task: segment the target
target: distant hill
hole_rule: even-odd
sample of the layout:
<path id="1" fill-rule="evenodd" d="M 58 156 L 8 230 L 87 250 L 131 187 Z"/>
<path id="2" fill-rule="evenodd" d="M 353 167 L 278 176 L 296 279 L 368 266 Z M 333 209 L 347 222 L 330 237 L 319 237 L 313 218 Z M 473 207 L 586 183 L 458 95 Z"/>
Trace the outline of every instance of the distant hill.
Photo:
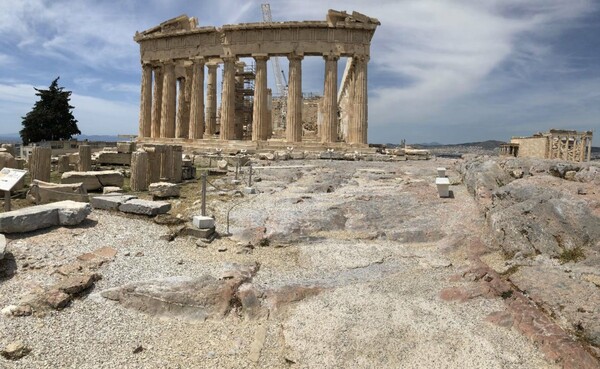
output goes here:
<path id="1" fill-rule="evenodd" d="M 5 143 L 21 143 L 21 138 L 19 134 L 12 134 L 8 133 L 10 134 L 0 134 L 0 142 Z"/>
<path id="2" fill-rule="evenodd" d="M 445 147 L 443 148 L 462 147 L 479 147 L 483 149 L 490 150 L 500 147 L 500 145 L 506 143 L 502 141 L 492 140 L 488 140 L 486 141 L 478 142 L 474 142 L 454 144 L 448 144 L 430 143 L 411 145 L 412 146 L 416 147 L 416 146 L 428 148 L 438 148 Z"/>

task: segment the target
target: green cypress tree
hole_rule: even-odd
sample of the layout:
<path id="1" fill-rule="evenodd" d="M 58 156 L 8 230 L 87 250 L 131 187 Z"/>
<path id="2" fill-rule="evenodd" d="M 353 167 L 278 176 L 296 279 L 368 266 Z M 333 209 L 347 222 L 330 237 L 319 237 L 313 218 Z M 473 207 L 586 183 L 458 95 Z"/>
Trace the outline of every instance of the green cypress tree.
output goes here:
<path id="1" fill-rule="evenodd" d="M 70 139 L 74 135 L 81 133 L 77 126 L 77 122 L 72 113 L 74 107 L 69 104 L 70 100 L 71 91 L 64 91 L 64 88 L 58 86 L 59 76 L 52 83 L 47 90 L 34 88 L 40 98 L 35 104 L 33 108 L 23 119 L 22 123 L 23 129 L 19 132 L 24 144 L 34 143 L 46 140 L 51 140 Z"/>

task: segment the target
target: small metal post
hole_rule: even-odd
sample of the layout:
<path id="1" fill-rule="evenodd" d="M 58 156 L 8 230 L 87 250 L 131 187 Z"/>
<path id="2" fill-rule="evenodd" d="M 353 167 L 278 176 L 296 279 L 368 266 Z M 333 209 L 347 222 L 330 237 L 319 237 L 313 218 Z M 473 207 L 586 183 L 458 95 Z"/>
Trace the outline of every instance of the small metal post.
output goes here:
<path id="1" fill-rule="evenodd" d="M 240 164 L 240 157 L 238 156 L 237 158 L 235 172 L 235 180 L 238 180 Z"/>
<path id="2" fill-rule="evenodd" d="M 203 171 L 201 175 L 201 214 L 202 216 L 206 216 L 206 196 L 207 176 L 207 172 Z"/>
<path id="3" fill-rule="evenodd" d="M 251 187 L 252 185 L 252 176 L 253 172 L 252 163 L 250 163 L 249 166 L 249 172 L 248 187 Z"/>
<path id="4" fill-rule="evenodd" d="M 4 191 L 5 211 L 11 211 L 11 191 Z"/>

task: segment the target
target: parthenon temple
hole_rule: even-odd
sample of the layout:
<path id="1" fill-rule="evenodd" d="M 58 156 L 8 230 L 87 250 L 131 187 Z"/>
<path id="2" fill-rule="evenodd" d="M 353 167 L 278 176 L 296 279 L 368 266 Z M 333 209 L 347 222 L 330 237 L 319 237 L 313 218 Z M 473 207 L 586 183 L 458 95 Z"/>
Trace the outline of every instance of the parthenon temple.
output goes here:
<path id="1" fill-rule="evenodd" d="M 137 32 L 134 39 L 140 46 L 142 70 L 140 112 L 138 141 L 172 143 L 192 146 L 220 142 L 243 142 L 257 148 L 281 145 L 309 145 L 308 138 L 303 138 L 303 123 L 302 62 L 305 57 L 318 56 L 323 58 L 325 66 L 323 97 L 319 107 L 318 135 L 311 144 L 330 147 L 366 148 L 368 120 L 367 66 L 370 56 L 370 42 L 379 23 L 377 19 L 355 12 L 351 13 L 329 10 L 325 21 L 266 22 L 225 25 L 220 28 L 209 26 L 199 27 L 196 19 L 183 15 L 142 32 Z M 271 92 L 267 83 L 267 61 L 273 57 L 286 57 L 289 62 L 287 94 L 283 135 L 274 137 L 271 113 Z M 220 108 L 217 97 L 217 68 L 223 67 Z M 338 61 L 342 57 L 347 58 L 345 71 L 338 87 Z M 253 58 L 253 69 L 246 68 L 240 58 Z"/>

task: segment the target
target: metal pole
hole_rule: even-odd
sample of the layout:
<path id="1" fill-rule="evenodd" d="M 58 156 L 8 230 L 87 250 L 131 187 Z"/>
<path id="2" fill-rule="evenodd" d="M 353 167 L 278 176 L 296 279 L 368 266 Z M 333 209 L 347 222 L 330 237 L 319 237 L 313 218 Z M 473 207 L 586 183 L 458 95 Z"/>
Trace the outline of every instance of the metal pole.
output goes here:
<path id="1" fill-rule="evenodd" d="M 11 211 L 11 191 L 4 191 L 5 211 Z"/>
<path id="2" fill-rule="evenodd" d="M 249 165 L 249 173 L 248 186 L 251 187 L 252 185 L 252 178 L 253 170 L 251 162 Z"/>
<path id="3" fill-rule="evenodd" d="M 202 216 L 206 216 L 206 195 L 207 177 L 207 173 L 205 170 L 201 175 L 201 214 Z"/>
<path id="4" fill-rule="evenodd" d="M 237 158 L 235 172 L 235 180 L 239 180 L 238 179 L 240 164 L 240 157 L 238 156 Z"/>

